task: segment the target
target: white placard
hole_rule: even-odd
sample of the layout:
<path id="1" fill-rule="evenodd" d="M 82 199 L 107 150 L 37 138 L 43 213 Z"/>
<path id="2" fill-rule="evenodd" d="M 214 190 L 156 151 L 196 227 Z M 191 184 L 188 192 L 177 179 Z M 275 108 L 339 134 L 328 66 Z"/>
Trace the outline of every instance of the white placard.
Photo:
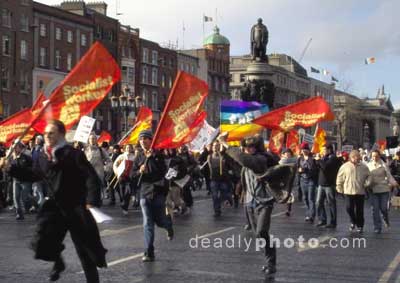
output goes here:
<path id="1" fill-rule="evenodd" d="M 208 124 L 205 120 L 202 128 L 201 128 L 196 137 L 189 145 L 190 150 L 193 151 L 200 151 L 204 148 L 203 147 L 209 144 L 215 139 L 219 132 L 219 131 Z"/>
<path id="2" fill-rule="evenodd" d="M 104 213 L 100 210 L 98 208 L 92 207 L 94 208 L 89 208 L 89 210 L 91 213 L 96 222 L 97 223 L 101 224 L 102 223 L 110 222 L 112 219 L 112 217 Z"/>
<path id="3" fill-rule="evenodd" d="M 75 131 L 74 141 L 78 141 L 80 142 L 87 143 L 89 136 L 92 130 L 95 123 L 96 119 L 93 118 L 88 116 L 83 116 L 80 120 L 76 132 Z"/>

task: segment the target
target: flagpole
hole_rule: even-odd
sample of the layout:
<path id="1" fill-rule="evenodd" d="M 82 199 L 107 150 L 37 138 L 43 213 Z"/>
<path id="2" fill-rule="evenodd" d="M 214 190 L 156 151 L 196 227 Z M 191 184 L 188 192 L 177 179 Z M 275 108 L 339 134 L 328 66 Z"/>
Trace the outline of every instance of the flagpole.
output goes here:
<path id="1" fill-rule="evenodd" d="M 182 73 L 182 71 L 178 71 L 178 73 L 168 97 L 168 99 L 165 106 L 158 124 L 150 146 L 150 150 L 152 150 L 154 146 L 156 140 L 158 136 L 160 131 L 160 127 L 162 124 L 165 118 L 168 109 L 170 104 L 171 104 L 173 93 L 174 93 L 177 86 Z M 138 182 L 137 183 L 137 187 L 140 187 L 142 179 L 143 174 L 142 172 L 139 176 Z M 147 155 L 144 163 L 144 167 L 147 167 L 149 157 L 148 159 Z"/>
<path id="2" fill-rule="evenodd" d="M 203 31 L 203 36 L 202 40 L 204 43 L 205 35 L 205 20 L 204 22 L 205 18 L 205 14 L 203 13 L 202 23 Z"/>

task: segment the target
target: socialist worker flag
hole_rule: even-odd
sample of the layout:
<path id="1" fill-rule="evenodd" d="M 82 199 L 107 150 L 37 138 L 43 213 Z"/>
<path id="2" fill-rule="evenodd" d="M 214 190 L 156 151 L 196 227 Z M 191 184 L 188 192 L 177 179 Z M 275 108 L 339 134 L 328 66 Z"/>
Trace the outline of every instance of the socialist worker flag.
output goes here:
<path id="1" fill-rule="evenodd" d="M 208 87 L 207 83 L 201 80 L 196 77 L 181 71 L 179 71 L 165 107 L 152 142 L 152 148 L 160 149 L 163 148 L 176 148 L 187 143 L 190 143 L 197 135 L 201 128 L 206 117 L 206 113 L 202 107 L 204 101 L 208 94 Z"/>
<path id="2" fill-rule="evenodd" d="M 100 134 L 99 138 L 98 138 L 97 142 L 100 146 L 103 142 L 111 143 L 110 142 L 112 139 L 112 137 L 109 132 L 103 130 Z"/>
<path id="3" fill-rule="evenodd" d="M 120 78 L 120 69 L 117 63 L 111 55 L 102 44 L 96 41 L 78 63 L 49 97 L 48 102 L 35 120 L 32 126 L 38 133 L 43 133 L 49 119 L 57 119 L 64 123 L 67 130 L 76 124 L 82 116 L 86 115 L 92 111 L 104 98 L 109 92 L 113 86 Z"/>
<path id="4" fill-rule="evenodd" d="M 283 145 L 285 133 L 279 130 L 272 130 L 271 135 L 269 142 L 269 148 L 272 152 L 279 155 L 283 147 Z"/>
<path id="5" fill-rule="evenodd" d="M 314 141 L 312 149 L 312 153 L 316 154 L 321 152 L 322 148 L 326 143 L 326 133 L 324 129 L 317 124 L 317 125 L 314 136 Z"/>
<path id="6" fill-rule="evenodd" d="M 121 145 L 131 144 L 134 145 L 138 143 L 139 133 L 144 130 L 151 129 L 152 125 L 152 110 L 149 108 L 145 107 L 141 107 L 136 118 L 135 124 L 134 125 L 129 131 L 125 137 L 123 137 L 119 143 Z"/>
<path id="7" fill-rule="evenodd" d="M 26 131 L 33 119 L 32 114 L 30 108 L 26 108 L 1 121 L 0 126 L 0 142 L 4 143 L 7 148 L 12 144 L 12 141 L 21 136 Z"/>
<path id="8" fill-rule="evenodd" d="M 282 107 L 267 113 L 254 119 L 252 123 L 260 125 L 266 128 L 277 129 L 287 132 L 288 131 L 296 126 L 306 127 L 310 127 L 321 121 L 330 121 L 334 120 L 334 115 L 331 110 L 329 105 L 321 96 L 317 96 L 299 102 Z"/>
<path id="9" fill-rule="evenodd" d="M 31 108 L 26 108 L 16 113 L 11 116 L 0 122 L 0 142 L 4 143 L 8 147 L 12 145 L 12 141 L 24 135 L 23 142 L 29 141 L 36 133 L 32 128 L 28 129 L 34 119 L 43 107 L 43 102 L 45 101 L 45 97 L 41 92 Z"/>
<path id="10" fill-rule="evenodd" d="M 299 135 L 297 131 L 296 130 L 292 130 L 287 134 L 286 147 L 287 148 L 291 149 L 294 154 L 297 155 L 300 153 L 299 142 Z"/>

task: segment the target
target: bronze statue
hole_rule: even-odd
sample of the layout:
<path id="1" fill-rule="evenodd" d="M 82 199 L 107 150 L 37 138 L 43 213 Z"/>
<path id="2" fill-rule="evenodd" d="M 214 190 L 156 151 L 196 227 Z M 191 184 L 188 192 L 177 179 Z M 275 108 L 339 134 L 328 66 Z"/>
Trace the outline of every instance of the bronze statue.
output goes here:
<path id="1" fill-rule="evenodd" d="M 268 41 L 268 31 L 267 27 L 263 24 L 262 25 L 262 20 L 260 17 L 257 22 L 251 29 L 251 49 L 252 59 L 256 61 L 258 57 L 260 62 L 267 62 L 268 64 L 268 58 L 266 55 L 266 48 Z"/>

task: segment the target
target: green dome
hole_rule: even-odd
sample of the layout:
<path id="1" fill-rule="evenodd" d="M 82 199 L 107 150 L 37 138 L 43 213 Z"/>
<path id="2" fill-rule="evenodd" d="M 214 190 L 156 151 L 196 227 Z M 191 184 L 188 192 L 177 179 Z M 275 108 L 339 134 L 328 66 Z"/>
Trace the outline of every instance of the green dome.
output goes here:
<path id="1" fill-rule="evenodd" d="M 203 41 L 203 45 L 230 45 L 230 43 L 228 39 L 220 34 L 219 31 L 219 29 L 216 25 L 214 29 L 214 34 L 213 34 L 209 36 Z"/>

